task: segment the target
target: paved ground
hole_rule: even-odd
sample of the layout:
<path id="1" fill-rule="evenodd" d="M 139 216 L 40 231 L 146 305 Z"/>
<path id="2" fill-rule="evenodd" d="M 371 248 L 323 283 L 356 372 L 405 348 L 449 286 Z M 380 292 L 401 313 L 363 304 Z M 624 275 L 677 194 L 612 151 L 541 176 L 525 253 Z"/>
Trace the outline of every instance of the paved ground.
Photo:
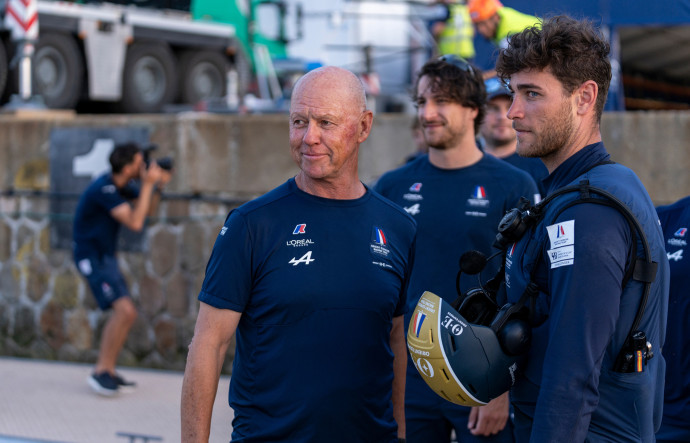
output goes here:
<path id="1" fill-rule="evenodd" d="M 124 433 L 152 436 L 162 439 L 148 441 L 180 442 L 180 423 L 179 416 L 182 373 L 178 372 L 125 368 L 118 369 L 126 378 L 138 382 L 137 391 L 109 398 L 93 394 L 86 381 L 92 369 L 90 365 L 0 357 L 0 443 L 40 442 L 45 443 L 145 443 L 143 438 L 134 439 L 117 434 Z M 227 403 L 229 377 L 222 377 L 214 409 L 210 442 L 228 442 L 230 438 L 232 413 Z"/>

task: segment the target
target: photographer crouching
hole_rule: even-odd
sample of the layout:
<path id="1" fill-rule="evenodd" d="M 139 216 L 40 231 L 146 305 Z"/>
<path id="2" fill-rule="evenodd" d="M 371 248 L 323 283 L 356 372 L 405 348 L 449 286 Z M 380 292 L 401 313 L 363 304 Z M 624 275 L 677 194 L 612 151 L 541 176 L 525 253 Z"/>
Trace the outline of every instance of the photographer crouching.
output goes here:
<path id="1" fill-rule="evenodd" d="M 162 187 L 169 182 L 172 176 L 172 159 L 149 160 L 150 152 L 156 148 L 152 145 L 142 148 L 135 143 L 116 145 L 109 158 L 111 171 L 100 176 L 91 183 L 81 196 L 75 213 L 73 229 L 73 256 L 79 272 L 84 276 L 100 308 L 104 311 L 113 310 L 102 332 L 98 358 L 93 372 L 87 381 L 95 392 L 102 395 L 111 396 L 121 391 L 134 389 L 134 382 L 124 380 L 115 370 L 116 361 L 136 317 L 137 313 L 124 278 L 117 265 L 116 248 L 120 224 L 137 233 L 143 229 L 146 218 L 157 205 Z M 134 185 L 135 179 L 140 181 L 140 187 Z"/>

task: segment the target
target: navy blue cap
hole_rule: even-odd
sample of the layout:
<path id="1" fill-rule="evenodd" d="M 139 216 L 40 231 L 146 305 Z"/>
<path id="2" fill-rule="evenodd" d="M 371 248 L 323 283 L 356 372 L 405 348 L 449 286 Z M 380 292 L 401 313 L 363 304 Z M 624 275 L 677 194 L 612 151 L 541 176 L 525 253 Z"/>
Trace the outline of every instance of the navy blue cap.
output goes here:
<path id="1" fill-rule="evenodd" d="M 485 84 L 487 95 L 487 100 L 491 100 L 499 96 L 512 96 L 511 91 L 505 86 L 501 80 L 496 77 L 492 77 L 486 80 L 485 79 Z"/>

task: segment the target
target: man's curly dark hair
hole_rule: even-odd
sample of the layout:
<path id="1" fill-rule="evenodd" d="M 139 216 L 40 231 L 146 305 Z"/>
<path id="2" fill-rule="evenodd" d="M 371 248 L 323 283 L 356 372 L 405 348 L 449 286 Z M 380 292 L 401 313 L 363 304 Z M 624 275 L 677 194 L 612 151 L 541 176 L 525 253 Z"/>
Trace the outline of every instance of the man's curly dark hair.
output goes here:
<path id="1" fill-rule="evenodd" d="M 587 80 L 593 80 L 598 86 L 596 109 L 597 122 L 600 122 L 612 74 L 609 58 L 610 46 L 608 42 L 589 20 L 577 20 L 564 14 L 543 20 L 542 26 L 530 27 L 509 37 L 509 46 L 500 52 L 496 66 L 497 73 L 502 80 L 506 81 L 514 74 L 521 71 L 534 69 L 540 71 L 547 69 L 561 82 L 566 92 L 571 93 Z"/>
<path id="2" fill-rule="evenodd" d="M 479 69 L 464 60 L 450 56 L 445 56 L 428 61 L 419 71 L 415 85 L 411 95 L 413 102 L 417 102 L 420 91 L 418 91 L 419 81 L 424 75 L 430 79 L 434 92 L 452 101 L 471 108 L 476 108 L 478 112 L 474 122 L 475 134 L 478 134 L 479 128 L 483 120 L 486 110 L 486 93 L 483 78 Z M 464 69 L 458 66 L 467 63 L 468 69 Z"/>
<path id="3" fill-rule="evenodd" d="M 117 145 L 110 154 L 109 161 L 111 165 L 112 172 L 116 174 L 121 172 L 123 168 L 134 160 L 135 155 L 141 151 L 139 147 L 136 143 L 130 142 Z"/>

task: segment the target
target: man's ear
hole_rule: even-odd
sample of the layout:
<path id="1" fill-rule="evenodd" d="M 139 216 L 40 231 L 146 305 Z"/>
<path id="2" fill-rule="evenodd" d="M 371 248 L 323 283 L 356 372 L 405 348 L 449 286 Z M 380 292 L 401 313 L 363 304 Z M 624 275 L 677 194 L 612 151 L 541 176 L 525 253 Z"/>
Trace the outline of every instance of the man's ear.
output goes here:
<path id="1" fill-rule="evenodd" d="M 359 126 L 358 143 L 364 142 L 368 137 L 371 131 L 373 123 L 373 112 L 370 110 L 365 110 L 360 119 Z"/>
<path id="2" fill-rule="evenodd" d="M 576 95 L 576 99 L 577 113 L 580 115 L 584 115 L 595 109 L 597 99 L 599 91 L 597 83 L 592 80 L 587 80 L 575 91 Z"/>

